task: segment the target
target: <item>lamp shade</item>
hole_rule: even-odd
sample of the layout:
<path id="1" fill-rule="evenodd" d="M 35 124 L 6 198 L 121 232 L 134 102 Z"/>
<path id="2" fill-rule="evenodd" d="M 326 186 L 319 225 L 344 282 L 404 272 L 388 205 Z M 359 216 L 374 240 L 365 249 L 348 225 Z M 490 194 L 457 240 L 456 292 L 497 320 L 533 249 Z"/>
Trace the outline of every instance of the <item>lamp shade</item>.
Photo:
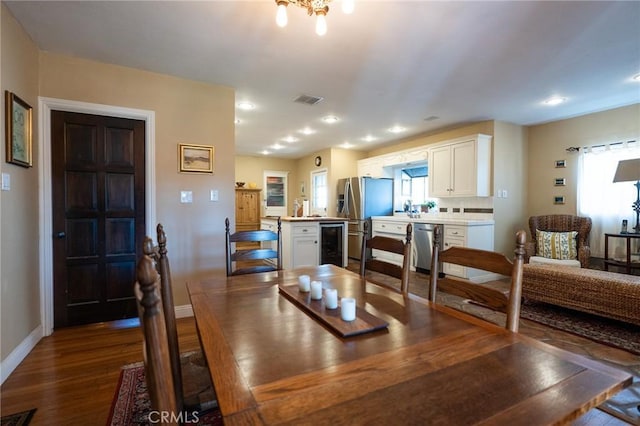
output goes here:
<path id="1" fill-rule="evenodd" d="M 619 161 L 613 181 L 614 183 L 618 182 L 635 181 L 640 181 L 640 158 L 633 159 L 623 160 Z"/>

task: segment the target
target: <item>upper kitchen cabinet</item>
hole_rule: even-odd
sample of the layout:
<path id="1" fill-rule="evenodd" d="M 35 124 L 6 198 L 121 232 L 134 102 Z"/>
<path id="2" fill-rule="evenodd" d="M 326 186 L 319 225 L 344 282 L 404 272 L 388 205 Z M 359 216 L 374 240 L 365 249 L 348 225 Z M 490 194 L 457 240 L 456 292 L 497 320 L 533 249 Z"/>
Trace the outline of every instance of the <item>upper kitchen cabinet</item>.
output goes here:
<path id="1" fill-rule="evenodd" d="M 447 197 L 490 196 L 491 166 L 491 136 L 479 134 L 470 137 L 462 138 L 447 142 L 446 144 L 435 146 L 430 149 L 429 166 L 429 194 L 433 197 Z"/>
<path id="2" fill-rule="evenodd" d="M 383 163 L 381 158 L 375 157 L 359 160 L 358 160 L 357 164 L 358 176 L 366 176 L 375 178 L 386 177 L 385 172 L 383 168 Z"/>

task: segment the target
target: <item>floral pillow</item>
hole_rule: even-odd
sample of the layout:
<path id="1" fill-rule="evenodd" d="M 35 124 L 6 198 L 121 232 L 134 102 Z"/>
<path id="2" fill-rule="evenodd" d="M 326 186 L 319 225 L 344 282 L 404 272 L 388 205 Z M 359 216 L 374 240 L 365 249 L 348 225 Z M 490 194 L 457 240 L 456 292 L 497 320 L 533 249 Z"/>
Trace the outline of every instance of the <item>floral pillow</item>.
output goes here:
<path id="1" fill-rule="evenodd" d="M 564 260 L 577 259 L 577 249 L 576 238 L 578 233 L 576 231 L 566 232 L 553 232 L 541 231 L 536 229 L 537 252 L 536 255 L 547 258 Z"/>

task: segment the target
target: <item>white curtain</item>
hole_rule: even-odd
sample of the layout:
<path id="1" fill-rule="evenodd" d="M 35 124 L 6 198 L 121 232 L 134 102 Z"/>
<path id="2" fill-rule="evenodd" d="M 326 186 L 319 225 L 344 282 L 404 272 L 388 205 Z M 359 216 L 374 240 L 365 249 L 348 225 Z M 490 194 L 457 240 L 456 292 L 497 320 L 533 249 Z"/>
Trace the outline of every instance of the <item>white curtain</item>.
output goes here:
<path id="1" fill-rule="evenodd" d="M 625 182 L 613 183 L 613 178 L 619 161 L 625 159 L 640 158 L 640 144 L 636 141 L 629 141 L 582 148 L 580 154 L 578 184 L 578 215 L 591 217 L 593 225 L 590 236 L 591 256 L 604 258 L 604 233 L 620 233 L 622 220 L 627 219 L 629 232 L 635 225 L 635 213 L 632 209 L 632 203 L 636 200 L 637 192 L 633 182 Z M 621 249 L 618 245 L 621 239 L 610 239 L 609 255 Z"/>

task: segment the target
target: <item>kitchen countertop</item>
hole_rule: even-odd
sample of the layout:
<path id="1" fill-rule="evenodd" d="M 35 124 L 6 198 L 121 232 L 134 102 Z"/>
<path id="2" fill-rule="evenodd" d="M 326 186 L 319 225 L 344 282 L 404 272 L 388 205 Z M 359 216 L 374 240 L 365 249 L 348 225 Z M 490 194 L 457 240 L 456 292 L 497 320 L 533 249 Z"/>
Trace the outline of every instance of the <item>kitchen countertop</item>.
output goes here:
<path id="1" fill-rule="evenodd" d="M 407 216 L 372 216 L 372 220 L 381 220 L 405 223 L 419 223 L 459 225 L 464 226 L 473 226 L 492 225 L 496 222 L 492 219 L 478 219 L 462 218 L 442 217 L 434 215 L 425 214 L 418 218 L 411 218 Z"/>
<path id="2" fill-rule="evenodd" d="M 329 217 L 317 217 L 313 216 L 301 217 L 284 216 L 280 217 L 282 222 L 329 222 L 327 221 L 334 222 L 347 222 L 348 220 L 347 218 Z M 277 216 L 268 216 L 260 218 L 267 220 L 277 220 Z"/>

